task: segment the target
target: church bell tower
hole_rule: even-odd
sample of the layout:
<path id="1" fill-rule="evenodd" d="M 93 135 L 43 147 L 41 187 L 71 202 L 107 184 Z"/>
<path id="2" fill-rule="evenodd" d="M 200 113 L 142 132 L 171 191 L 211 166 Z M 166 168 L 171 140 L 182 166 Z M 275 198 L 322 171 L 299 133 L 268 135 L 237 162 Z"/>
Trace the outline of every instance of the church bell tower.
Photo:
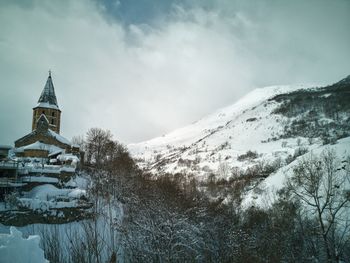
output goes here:
<path id="1" fill-rule="evenodd" d="M 51 71 L 49 71 L 49 75 L 44 88 L 41 94 L 37 105 L 33 109 L 32 131 L 37 129 L 38 121 L 41 115 L 45 115 L 45 116 L 48 121 L 49 126 L 48 128 L 53 131 L 59 134 L 60 132 L 61 111 L 58 106 L 51 75 Z"/>

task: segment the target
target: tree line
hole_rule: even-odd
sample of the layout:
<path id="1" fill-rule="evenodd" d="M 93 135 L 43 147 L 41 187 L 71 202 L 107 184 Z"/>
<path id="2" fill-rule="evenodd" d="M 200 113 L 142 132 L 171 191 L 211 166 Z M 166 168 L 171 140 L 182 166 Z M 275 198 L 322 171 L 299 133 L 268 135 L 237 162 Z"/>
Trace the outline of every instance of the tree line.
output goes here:
<path id="1" fill-rule="evenodd" d="M 93 209 L 94 217 L 82 223 L 83 230 L 78 238 L 72 238 L 65 244 L 72 253 L 66 258 L 50 256 L 50 251 L 55 251 L 50 244 L 61 244 L 51 240 L 61 238 L 57 235 L 46 233 L 47 238 L 43 239 L 46 254 L 52 262 L 234 262 L 350 262 L 350 159 L 339 159 L 333 151 L 326 151 L 319 155 L 310 155 L 301 160 L 293 169 L 293 174 L 284 189 L 279 192 L 277 201 L 265 209 L 255 206 L 243 209 L 234 197 L 243 195 L 232 192 L 232 200 L 212 199 L 198 184 L 195 179 L 179 174 L 153 176 L 140 171 L 124 146 L 114 140 L 109 131 L 94 128 L 89 130 L 84 139 L 79 140 L 86 153 L 86 172 L 91 180 L 89 191 L 89 197 L 94 203 Z M 244 191 L 244 187 L 238 187 L 233 191 Z"/>

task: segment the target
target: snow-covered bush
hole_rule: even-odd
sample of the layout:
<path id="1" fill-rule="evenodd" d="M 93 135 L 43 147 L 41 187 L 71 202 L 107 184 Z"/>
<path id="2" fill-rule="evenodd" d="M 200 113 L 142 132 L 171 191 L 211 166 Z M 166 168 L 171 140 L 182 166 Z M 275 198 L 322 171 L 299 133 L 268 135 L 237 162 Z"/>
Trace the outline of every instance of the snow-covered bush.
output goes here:
<path id="1" fill-rule="evenodd" d="M 258 153 L 255 151 L 248 150 L 245 154 L 239 155 L 237 158 L 238 161 L 242 161 L 256 159 L 258 157 Z"/>

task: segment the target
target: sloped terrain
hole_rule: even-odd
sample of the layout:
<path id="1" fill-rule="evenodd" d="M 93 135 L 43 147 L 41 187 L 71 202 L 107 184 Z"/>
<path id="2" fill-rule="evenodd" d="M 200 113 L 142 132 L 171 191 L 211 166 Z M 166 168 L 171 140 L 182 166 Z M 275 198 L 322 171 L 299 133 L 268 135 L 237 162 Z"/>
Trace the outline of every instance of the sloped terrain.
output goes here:
<path id="1" fill-rule="evenodd" d="M 326 87 L 317 87 L 300 85 L 296 86 L 276 86 L 257 89 L 248 94 L 236 103 L 220 110 L 190 125 L 163 136 L 144 142 L 127 146 L 133 156 L 137 159 L 140 166 L 153 174 L 166 173 L 174 174 L 179 173 L 194 176 L 198 179 L 203 181 L 214 175 L 219 179 L 229 179 L 237 175 L 237 171 L 245 171 L 252 168 L 259 168 L 260 177 L 264 178 L 275 171 L 291 162 L 297 157 L 311 150 L 327 144 L 335 144 L 338 139 L 347 137 L 350 133 L 350 76 L 337 83 Z"/>
<path id="2" fill-rule="evenodd" d="M 340 173 L 344 171 L 345 165 L 349 162 L 350 152 L 350 137 L 346 137 L 348 138 L 339 139 L 336 144 L 329 144 L 320 146 L 305 154 L 297 158 L 289 164 L 282 167 L 265 179 L 258 184 L 253 188 L 245 192 L 242 198 L 242 207 L 247 208 L 251 206 L 256 206 L 264 208 L 268 208 L 275 200 L 277 196 L 277 192 L 283 188 L 286 184 L 287 180 L 293 176 L 294 169 L 304 160 L 312 158 L 321 156 L 325 153 L 330 152 L 334 153 L 335 158 L 339 161 L 336 173 Z M 342 186 L 349 188 L 350 182 L 345 182 L 348 184 Z"/>

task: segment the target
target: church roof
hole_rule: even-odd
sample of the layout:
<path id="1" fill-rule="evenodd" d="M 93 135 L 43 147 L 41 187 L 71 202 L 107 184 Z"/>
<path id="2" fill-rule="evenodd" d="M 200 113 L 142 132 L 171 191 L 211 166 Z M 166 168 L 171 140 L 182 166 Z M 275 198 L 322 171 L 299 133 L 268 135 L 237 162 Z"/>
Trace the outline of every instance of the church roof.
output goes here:
<path id="1" fill-rule="evenodd" d="M 54 138 L 62 143 L 69 145 L 72 145 L 70 141 L 61 135 L 58 134 L 50 129 L 48 129 L 49 134 Z"/>
<path id="2" fill-rule="evenodd" d="M 48 151 L 49 153 L 49 154 L 58 152 L 62 152 L 65 150 L 57 146 L 43 143 L 44 142 L 37 141 L 33 143 L 25 146 L 20 147 L 16 149 L 16 152 L 22 152 L 26 150 L 35 150 Z"/>
<path id="3" fill-rule="evenodd" d="M 55 93 L 54 86 L 52 81 L 51 72 L 49 72 L 49 75 L 47 81 L 43 90 L 38 101 L 38 105 L 35 107 L 39 107 L 52 108 L 58 109 L 57 99 Z"/>
<path id="4" fill-rule="evenodd" d="M 68 146 L 72 146 L 71 142 L 69 140 L 62 136 L 49 129 L 45 130 L 47 131 L 39 130 L 35 130 L 19 139 L 15 141 L 15 145 L 19 143 L 24 140 L 28 139 L 28 138 L 37 136 L 40 133 L 46 137 L 52 138 L 57 141 Z"/>

